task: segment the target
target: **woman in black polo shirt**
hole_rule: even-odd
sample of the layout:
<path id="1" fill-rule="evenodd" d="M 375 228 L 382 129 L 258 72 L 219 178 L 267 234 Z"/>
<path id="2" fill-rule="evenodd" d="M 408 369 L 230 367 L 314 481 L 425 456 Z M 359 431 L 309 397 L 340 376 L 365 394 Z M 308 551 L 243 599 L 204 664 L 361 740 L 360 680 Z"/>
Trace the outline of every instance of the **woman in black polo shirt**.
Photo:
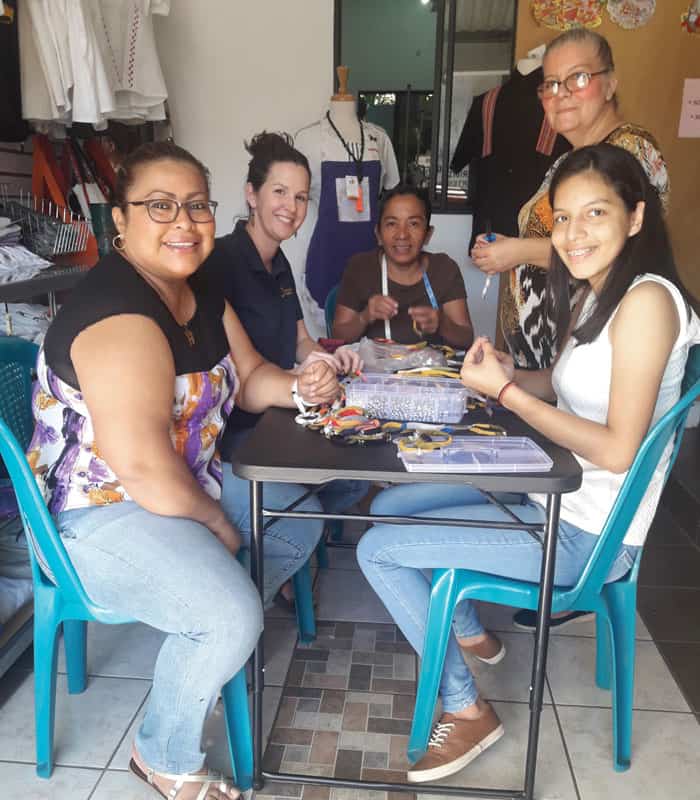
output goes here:
<path id="1" fill-rule="evenodd" d="M 281 243 L 296 233 L 306 217 L 311 175 L 307 158 L 292 146 L 289 135 L 263 132 L 254 137 L 246 147 L 251 156 L 245 191 L 250 214 L 248 220 L 238 221 L 232 233 L 217 239 L 213 252 L 203 267 L 203 274 L 220 285 L 225 297 L 236 312 L 255 347 L 266 359 L 287 370 L 321 359 L 330 362 L 338 372 L 353 372 L 359 368 L 358 356 L 349 348 L 339 348 L 334 355 L 327 354 L 307 331 L 289 262 L 280 248 Z M 364 496 L 368 487 L 363 482 L 340 480 L 325 485 L 317 494 L 323 508 L 327 513 L 344 511 Z M 222 457 L 227 461 L 251 432 L 260 416 L 236 409 L 229 418 L 221 447 Z M 265 501 L 273 504 L 275 484 L 265 484 Z"/>

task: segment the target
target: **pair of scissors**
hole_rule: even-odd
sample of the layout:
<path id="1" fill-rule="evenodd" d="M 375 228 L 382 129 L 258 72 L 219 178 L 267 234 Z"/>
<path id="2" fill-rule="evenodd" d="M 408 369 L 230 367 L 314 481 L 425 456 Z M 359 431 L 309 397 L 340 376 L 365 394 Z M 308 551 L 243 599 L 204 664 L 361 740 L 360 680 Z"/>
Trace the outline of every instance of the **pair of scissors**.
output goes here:
<path id="1" fill-rule="evenodd" d="M 484 237 L 485 241 L 491 243 L 496 241 L 496 235 L 492 231 L 491 224 L 490 220 L 486 220 L 486 233 Z M 486 278 L 482 292 L 481 299 L 484 300 L 488 292 L 492 277 L 489 273 Z"/>

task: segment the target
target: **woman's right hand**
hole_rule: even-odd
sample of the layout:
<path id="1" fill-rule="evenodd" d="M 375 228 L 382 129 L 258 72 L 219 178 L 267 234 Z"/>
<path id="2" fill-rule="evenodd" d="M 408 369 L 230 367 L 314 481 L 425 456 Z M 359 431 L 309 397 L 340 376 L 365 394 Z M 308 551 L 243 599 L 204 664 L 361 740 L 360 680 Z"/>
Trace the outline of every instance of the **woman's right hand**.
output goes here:
<path id="1" fill-rule="evenodd" d="M 307 403 L 319 404 L 332 402 L 338 396 L 340 389 L 335 368 L 325 360 L 313 360 L 307 359 L 308 364 L 302 367 L 298 373 L 298 392 Z"/>
<path id="2" fill-rule="evenodd" d="M 215 522 L 208 525 L 209 529 L 222 543 L 232 555 L 236 556 L 241 546 L 242 541 L 241 536 L 236 526 L 229 521 L 222 509 L 220 517 Z"/>
<path id="3" fill-rule="evenodd" d="M 500 234 L 491 234 L 496 237 L 494 241 L 487 241 L 486 234 L 481 234 L 475 239 L 475 244 L 470 253 L 471 259 L 476 267 L 483 272 L 493 274 L 507 271 L 516 267 L 522 262 L 520 250 L 520 239 L 516 237 L 511 237 Z"/>
<path id="4" fill-rule="evenodd" d="M 367 303 L 366 312 L 368 323 L 378 320 L 389 320 L 396 316 L 399 309 L 399 304 L 390 296 L 379 294 L 375 294 L 370 297 Z"/>

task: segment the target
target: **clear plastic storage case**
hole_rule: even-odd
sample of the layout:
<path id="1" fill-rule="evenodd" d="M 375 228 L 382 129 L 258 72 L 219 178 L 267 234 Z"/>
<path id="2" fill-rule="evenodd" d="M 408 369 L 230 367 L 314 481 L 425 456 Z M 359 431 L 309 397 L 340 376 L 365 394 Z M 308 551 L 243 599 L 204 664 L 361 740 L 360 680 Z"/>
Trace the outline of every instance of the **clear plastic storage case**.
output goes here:
<path id="1" fill-rule="evenodd" d="M 414 452 L 399 451 L 398 454 L 408 472 L 446 472 L 457 473 L 490 472 L 494 473 L 515 472 L 546 472 L 552 469 L 553 461 L 537 444 L 527 437 L 509 437 L 466 436 L 453 438 L 452 443 L 439 449 Z"/>
<path id="2" fill-rule="evenodd" d="M 467 389 L 458 381 L 447 378 L 420 378 L 402 377 L 383 374 L 365 373 L 363 379 L 357 378 L 346 385 L 346 404 L 360 406 L 369 415 L 384 419 L 441 423 L 455 423 L 461 420 L 465 412 L 465 406 L 468 393 Z"/>

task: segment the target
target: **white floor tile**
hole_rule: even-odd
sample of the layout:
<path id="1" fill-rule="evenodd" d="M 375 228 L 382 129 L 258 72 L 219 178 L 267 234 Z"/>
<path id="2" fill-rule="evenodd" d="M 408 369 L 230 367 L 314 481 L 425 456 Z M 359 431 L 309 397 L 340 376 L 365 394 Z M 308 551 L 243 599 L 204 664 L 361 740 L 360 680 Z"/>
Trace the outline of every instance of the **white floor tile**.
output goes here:
<path id="1" fill-rule="evenodd" d="M 512 623 L 512 616 L 518 610 L 514 607 L 480 602 L 479 607 L 480 618 L 485 628 L 495 631 L 517 631 L 521 633 L 527 633 L 514 627 Z M 551 629 L 551 636 L 595 637 L 595 621 L 587 621 L 569 625 L 561 629 Z M 651 636 L 640 615 L 637 613 L 636 634 L 636 640 L 651 640 Z"/>
<path id="2" fill-rule="evenodd" d="M 700 727 L 692 714 L 686 714 L 636 711 L 633 719 L 632 764 L 628 771 L 620 773 L 613 770 L 610 713 L 605 709 L 560 707 L 558 711 L 582 800 L 597 800 L 601 798 L 614 798 L 618 800 L 670 800 L 674 799 L 697 800 L 700 796 Z"/>
<path id="3" fill-rule="evenodd" d="M 327 550 L 329 565 L 329 569 L 338 569 L 359 571 L 359 566 L 357 561 L 355 548 L 328 546 Z"/>
<path id="4" fill-rule="evenodd" d="M 556 705 L 611 706 L 611 692 L 599 689 L 595 683 L 595 640 L 590 638 L 566 637 L 551 637 L 547 671 Z M 637 641 L 636 646 L 636 658 L 634 707 L 647 710 L 688 711 L 688 706 L 653 641 Z"/>
<path id="5" fill-rule="evenodd" d="M 505 729 L 505 736 L 459 773 L 440 782 L 452 786 L 476 786 L 484 788 L 504 788 L 523 789 L 529 710 L 526 704 L 494 703 L 494 707 L 500 717 Z M 558 727 L 551 706 L 542 710 L 535 794 L 538 800 L 576 800 L 576 793 Z M 432 800 L 435 795 L 421 795 L 422 800 Z"/>
<path id="6" fill-rule="evenodd" d="M 157 796 L 153 789 L 139 780 L 129 772 L 121 772 L 109 771 L 104 773 L 93 795 L 91 800 L 126 800 L 154 800 Z"/>
<path id="7" fill-rule="evenodd" d="M 140 623 L 120 625 L 106 625 L 91 622 L 88 626 L 87 644 L 88 660 L 88 674 L 106 677 L 123 677 L 152 679 L 157 656 L 166 634 Z M 65 672 L 65 653 L 62 644 L 59 648 L 59 672 Z"/>
<path id="8" fill-rule="evenodd" d="M 316 615 L 319 620 L 389 623 L 394 622 L 380 600 L 361 572 L 341 570 L 321 570 L 319 577 L 319 604 Z"/>
<path id="9" fill-rule="evenodd" d="M 146 708 L 146 698 L 132 723 L 129 727 L 117 751 L 108 765 L 110 770 L 127 770 L 131 755 L 132 748 L 136 733 L 142 722 Z"/>
<path id="10" fill-rule="evenodd" d="M 57 767 L 49 780 L 39 778 L 36 774 L 34 765 L 26 764 L 0 763 L 0 792 L 4 800 L 87 800 L 102 773 L 97 770 Z"/>
<path id="11" fill-rule="evenodd" d="M 68 695 L 65 676 L 59 675 L 57 680 L 54 754 L 55 764 L 83 767 L 105 767 L 133 716 L 149 689 L 149 683 L 145 681 L 113 678 L 90 678 L 86 692 L 79 695 Z M 0 716 L 0 760 L 33 762 L 35 758 L 33 675 L 29 675 L 14 694 L 3 706 Z"/>
<path id="12" fill-rule="evenodd" d="M 286 619 L 271 619 L 265 627 L 264 640 L 265 662 L 265 686 L 282 686 L 286 677 L 293 652 L 297 641 L 298 633 L 296 618 L 289 615 Z"/>

